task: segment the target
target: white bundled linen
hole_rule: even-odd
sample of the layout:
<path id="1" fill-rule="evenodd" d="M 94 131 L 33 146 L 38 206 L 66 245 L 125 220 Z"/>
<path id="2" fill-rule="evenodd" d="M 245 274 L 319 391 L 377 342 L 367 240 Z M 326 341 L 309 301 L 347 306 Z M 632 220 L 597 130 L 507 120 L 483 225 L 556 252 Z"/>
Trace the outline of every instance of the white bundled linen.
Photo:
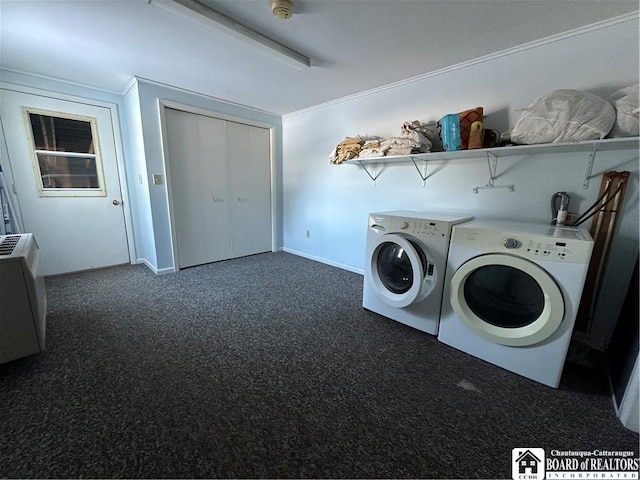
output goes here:
<path id="1" fill-rule="evenodd" d="M 421 145 L 417 141 L 411 138 L 405 137 L 391 137 L 382 141 L 381 144 L 382 147 L 391 148 L 417 148 Z"/>
<path id="2" fill-rule="evenodd" d="M 533 144 L 571 142 L 575 142 L 598 139 L 602 139 L 609 133 L 616 119 L 616 114 L 612 105 L 606 100 L 591 93 L 575 90 L 566 89 L 553 91 L 537 100 L 523 111 L 511 133 L 511 139 L 514 143 L 523 144 Z"/>
<path id="3" fill-rule="evenodd" d="M 616 112 L 616 119 L 613 127 L 609 135 L 611 137 L 627 137 L 640 135 L 639 120 L 640 107 L 639 106 L 639 91 L 640 85 L 637 84 L 620 89 L 611 96 L 611 102 Z"/>
<path id="4" fill-rule="evenodd" d="M 411 139 L 417 144 L 417 149 L 421 152 L 426 153 L 431 152 L 433 144 L 433 133 L 431 129 L 417 120 L 413 120 L 404 123 L 401 128 L 401 132 L 400 136 Z"/>
<path id="5" fill-rule="evenodd" d="M 385 156 L 387 150 L 381 149 L 382 148 L 375 149 L 371 148 L 373 149 L 362 149 L 359 154 L 358 158 L 374 158 L 381 157 Z"/>
<path id="6" fill-rule="evenodd" d="M 380 157 L 384 156 L 389 147 L 381 147 L 380 139 L 376 137 L 375 139 L 367 140 L 362 147 L 358 158 L 371 158 Z"/>

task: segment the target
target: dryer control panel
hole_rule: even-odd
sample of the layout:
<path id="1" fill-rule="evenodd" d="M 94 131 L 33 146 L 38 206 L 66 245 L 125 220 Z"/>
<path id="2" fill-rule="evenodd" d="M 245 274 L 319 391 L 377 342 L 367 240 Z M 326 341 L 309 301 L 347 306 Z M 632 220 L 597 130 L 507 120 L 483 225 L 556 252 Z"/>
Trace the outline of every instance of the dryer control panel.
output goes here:
<path id="1" fill-rule="evenodd" d="M 453 228 L 452 243 L 465 246 L 486 253 L 498 253 L 502 252 L 534 260 L 554 261 L 572 263 L 583 263 L 590 258 L 593 242 L 586 231 L 577 229 L 564 229 L 561 233 L 555 232 L 552 227 L 547 234 L 518 231 L 517 227 L 510 231 L 498 230 L 494 228 L 478 228 L 469 224 Z"/>
<path id="2" fill-rule="evenodd" d="M 552 260 L 583 261 L 584 250 L 580 247 L 584 244 L 578 244 L 564 240 L 561 241 L 547 238 L 528 238 L 523 246 L 524 252 L 529 256 L 548 260 Z"/>
<path id="3" fill-rule="evenodd" d="M 556 256 L 560 259 L 565 259 L 567 255 L 571 256 L 573 253 L 569 244 L 565 241 L 555 241 L 547 239 L 541 240 L 538 238 L 534 238 L 524 237 L 524 243 L 521 239 L 512 236 L 504 237 L 503 246 L 508 250 L 524 249 L 524 253 L 536 256 L 540 255 L 543 257 Z"/>

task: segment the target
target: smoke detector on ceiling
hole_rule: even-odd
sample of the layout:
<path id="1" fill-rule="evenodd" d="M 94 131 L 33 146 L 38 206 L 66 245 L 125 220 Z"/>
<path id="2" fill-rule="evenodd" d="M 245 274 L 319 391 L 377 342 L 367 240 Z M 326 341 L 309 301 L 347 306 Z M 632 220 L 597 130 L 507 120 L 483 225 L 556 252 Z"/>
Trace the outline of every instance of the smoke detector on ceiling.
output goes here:
<path id="1" fill-rule="evenodd" d="M 292 0 L 272 0 L 272 14 L 281 19 L 289 19 L 293 14 L 293 4 Z"/>

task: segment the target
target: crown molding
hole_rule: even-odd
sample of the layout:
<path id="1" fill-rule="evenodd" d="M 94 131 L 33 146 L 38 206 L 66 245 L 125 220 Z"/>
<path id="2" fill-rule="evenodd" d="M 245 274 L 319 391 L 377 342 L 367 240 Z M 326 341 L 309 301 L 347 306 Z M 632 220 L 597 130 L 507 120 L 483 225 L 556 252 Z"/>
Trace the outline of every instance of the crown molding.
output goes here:
<path id="1" fill-rule="evenodd" d="M 560 41 L 580 35 L 631 21 L 637 21 L 640 17 L 640 10 L 623 15 L 556 34 L 480 57 L 412 77 L 371 89 L 312 106 L 307 108 L 291 112 L 283 115 L 283 119 L 352 100 L 371 95 L 455 71 L 482 63 L 516 54 L 531 49 Z"/>

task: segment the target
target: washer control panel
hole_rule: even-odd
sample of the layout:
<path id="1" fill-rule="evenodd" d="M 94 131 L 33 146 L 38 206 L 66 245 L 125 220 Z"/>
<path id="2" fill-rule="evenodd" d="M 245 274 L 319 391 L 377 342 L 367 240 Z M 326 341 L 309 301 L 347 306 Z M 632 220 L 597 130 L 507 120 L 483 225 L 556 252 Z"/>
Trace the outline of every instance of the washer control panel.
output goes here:
<path id="1" fill-rule="evenodd" d="M 398 219 L 397 225 L 400 230 L 405 231 L 414 235 L 423 235 L 435 237 L 446 237 L 449 228 L 445 225 L 442 225 L 436 221 L 417 219 Z"/>
<path id="2" fill-rule="evenodd" d="M 420 212 L 415 212 L 407 210 L 399 210 L 387 212 L 370 213 L 368 223 L 370 229 L 375 230 L 378 234 L 385 233 L 404 233 L 418 237 L 423 237 L 433 239 L 437 239 L 448 240 L 451 235 L 451 229 L 455 225 L 470 221 L 474 218 L 470 216 L 459 216 Z"/>

